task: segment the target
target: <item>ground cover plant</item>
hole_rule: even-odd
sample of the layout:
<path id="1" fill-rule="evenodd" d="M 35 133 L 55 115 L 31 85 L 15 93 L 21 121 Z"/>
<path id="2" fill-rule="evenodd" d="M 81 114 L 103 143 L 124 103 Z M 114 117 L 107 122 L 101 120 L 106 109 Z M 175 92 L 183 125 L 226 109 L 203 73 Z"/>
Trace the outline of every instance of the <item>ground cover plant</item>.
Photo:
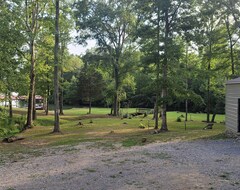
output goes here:
<path id="1" fill-rule="evenodd" d="M 104 146 L 111 147 L 112 144 L 118 144 L 126 147 L 138 145 L 143 145 L 147 143 L 155 142 L 159 141 L 163 142 L 168 141 L 185 140 L 183 141 L 201 139 L 206 138 L 211 139 L 224 138 L 225 127 L 223 122 L 224 120 L 224 115 L 216 115 L 216 122 L 211 130 L 202 130 L 207 125 L 203 122 L 205 115 L 201 113 L 190 114 L 189 120 L 186 124 L 186 131 L 184 121 L 180 122 L 176 121 L 178 117 L 185 114 L 181 112 L 168 112 L 168 116 L 169 132 L 162 133 L 153 135 L 154 127 L 153 114 L 130 117 L 130 113 L 134 113 L 137 109 L 122 109 L 121 111 L 123 115 L 128 113 L 128 118 L 108 116 L 109 109 L 105 108 L 93 108 L 92 113 L 94 114 L 87 114 L 87 108 L 73 108 L 64 110 L 64 115 L 60 116 L 61 133 L 53 134 L 52 132 L 54 117 L 52 110 L 47 117 L 43 112 L 44 111 L 38 110 L 38 116 L 34 127 L 25 131 L 19 135 L 25 138 L 24 140 L 9 144 L 0 143 L 0 150 L 6 152 L 11 151 L 20 152 L 29 151 L 44 147 L 64 145 L 75 145 L 84 142 L 97 142 L 98 145 L 104 147 Z M 14 109 L 14 118 L 26 114 L 26 109 Z M 1 138 L 5 135 L 1 134 Z"/>

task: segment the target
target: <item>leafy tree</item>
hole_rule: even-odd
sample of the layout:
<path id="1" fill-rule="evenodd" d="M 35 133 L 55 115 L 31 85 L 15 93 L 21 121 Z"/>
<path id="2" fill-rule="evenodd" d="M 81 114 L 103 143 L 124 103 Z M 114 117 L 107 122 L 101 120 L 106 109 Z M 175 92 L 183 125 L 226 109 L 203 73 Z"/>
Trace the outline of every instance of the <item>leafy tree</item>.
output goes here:
<path id="1" fill-rule="evenodd" d="M 189 0 L 180 1 L 168 0 L 161 1 L 157 0 L 153 1 L 148 1 L 142 0 L 137 2 L 137 8 L 140 9 L 139 19 L 144 21 L 140 22 L 141 30 L 140 35 L 145 50 L 151 57 L 150 61 L 155 64 L 156 79 L 156 101 L 155 112 L 158 113 L 158 105 L 161 101 L 162 120 L 161 131 L 168 131 L 167 122 L 167 114 L 166 116 L 167 103 L 169 103 L 169 96 L 168 91 L 170 83 L 171 85 L 169 74 L 171 69 L 174 68 L 174 64 L 178 63 L 179 57 L 178 51 L 178 46 L 175 40 L 177 36 L 181 34 L 181 26 L 183 22 L 181 22 L 184 18 L 189 16 L 191 8 L 191 1 Z M 155 128 L 158 128 L 158 117 L 155 117 Z M 159 97 L 161 92 L 161 100 Z"/>
<path id="2" fill-rule="evenodd" d="M 25 128 L 29 128 L 32 127 L 35 114 L 34 115 L 35 109 L 35 96 L 36 74 L 36 48 L 37 50 L 36 43 L 37 38 L 38 40 L 40 29 L 41 23 L 40 21 L 44 14 L 45 8 L 47 4 L 48 1 L 33 1 L 25 0 L 22 8 L 23 12 L 22 16 L 24 20 L 23 24 L 24 28 L 23 30 L 28 40 L 27 43 L 29 47 L 29 51 L 30 57 L 29 56 L 30 68 L 30 74 L 29 78 L 30 78 L 29 92 L 28 107 L 27 118 L 27 122 Z"/>
<path id="3" fill-rule="evenodd" d="M 205 95 L 206 107 L 207 117 L 206 121 L 210 123 L 210 114 L 213 106 L 213 96 L 215 83 L 217 77 L 216 74 L 218 70 L 222 70 L 223 63 L 219 60 L 221 59 L 221 55 L 225 53 L 226 41 L 223 40 L 223 35 L 222 31 L 223 21 L 222 17 L 218 14 L 220 14 L 216 9 L 216 2 L 203 1 L 199 6 L 201 12 L 199 12 L 200 16 L 199 15 L 200 20 L 199 25 L 200 29 L 198 43 L 199 51 L 202 61 L 202 66 L 201 68 L 203 72 L 205 79 L 206 77 L 206 81 L 204 84 L 203 89 L 205 89 Z"/>
<path id="4" fill-rule="evenodd" d="M 120 85 L 121 81 L 120 76 L 122 60 L 124 59 L 122 55 L 126 47 L 132 39 L 131 35 L 135 21 L 132 9 L 132 1 L 124 0 L 103 1 L 103 0 L 98 1 L 88 0 L 78 0 L 75 5 L 75 11 L 76 25 L 77 29 L 80 33 L 79 37 L 77 38 L 79 43 L 83 43 L 87 39 L 96 39 L 99 46 L 101 50 L 107 52 L 110 59 L 109 60 L 111 64 L 114 78 L 114 115 L 119 115 L 120 89 Z"/>
<path id="5" fill-rule="evenodd" d="M 226 36 L 228 41 L 229 47 L 229 56 L 228 56 L 230 59 L 231 73 L 232 77 L 239 75 L 239 72 L 237 66 L 239 64 L 237 52 L 239 52 L 239 47 L 237 51 L 236 48 L 236 47 L 239 42 L 240 34 L 240 27 L 239 23 L 240 13 L 239 9 L 240 5 L 239 1 L 233 0 L 223 0 L 219 2 L 218 2 L 220 9 L 222 13 L 222 16 L 225 22 L 226 30 Z"/>
<path id="6" fill-rule="evenodd" d="M 0 20 L 1 24 L 0 33 L 1 38 L 0 39 L 0 65 L 1 63 L 0 72 L 0 92 L 4 92 L 8 96 L 9 104 L 9 116 L 12 117 L 11 92 L 25 89 L 23 84 L 26 83 L 24 72 L 22 68 L 23 61 L 22 58 L 21 47 L 23 46 L 25 38 L 21 31 L 19 30 L 21 26 L 21 20 L 19 17 L 21 10 L 19 7 L 22 1 L 16 2 L 7 1 L 1 3 L 0 14 Z M 18 85 L 21 83 L 22 81 L 22 85 Z"/>
<path id="7" fill-rule="evenodd" d="M 103 97 L 102 94 L 105 85 L 103 79 L 102 75 L 98 71 L 93 68 L 89 67 L 85 67 L 79 74 L 78 77 L 78 93 L 80 97 L 83 101 L 87 101 L 89 104 L 89 112 L 87 113 L 91 114 L 91 110 L 92 102 L 98 100 Z"/>

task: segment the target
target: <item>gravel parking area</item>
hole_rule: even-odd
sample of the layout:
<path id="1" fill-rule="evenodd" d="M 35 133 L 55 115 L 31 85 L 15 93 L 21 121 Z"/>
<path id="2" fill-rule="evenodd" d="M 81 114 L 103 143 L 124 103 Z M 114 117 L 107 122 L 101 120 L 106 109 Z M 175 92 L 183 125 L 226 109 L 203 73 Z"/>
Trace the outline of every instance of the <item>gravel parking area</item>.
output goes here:
<path id="1" fill-rule="evenodd" d="M 42 189 L 51 190 L 105 190 L 150 189 L 148 190 L 159 189 L 179 190 L 198 189 L 234 190 L 240 189 L 240 140 L 228 139 L 226 140 L 204 140 L 189 142 L 179 142 L 157 143 L 150 144 L 143 146 L 138 146 L 130 148 L 126 148 L 116 145 L 110 148 L 100 146 L 96 143 L 83 143 L 77 146 L 66 146 L 55 148 L 44 149 L 40 151 L 40 155 L 36 156 L 18 155 L 22 159 L 12 160 L 10 159 L 0 164 L 0 190 L 38 190 Z M 1 159 L 7 159 L 1 154 Z"/>

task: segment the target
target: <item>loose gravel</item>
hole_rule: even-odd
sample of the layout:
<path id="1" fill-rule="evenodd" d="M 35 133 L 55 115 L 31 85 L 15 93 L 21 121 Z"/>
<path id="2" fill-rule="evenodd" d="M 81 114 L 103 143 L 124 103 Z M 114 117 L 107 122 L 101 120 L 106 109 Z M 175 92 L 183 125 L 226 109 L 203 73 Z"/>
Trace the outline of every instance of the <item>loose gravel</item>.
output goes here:
<path id="1" fill-rule="evenodd" d="M 16 160 L 7 159 L 0 153 L 1 159 L 5 161 L 0 163 L 0 190 L 109 190 L 130 190 L 141 189 L 152 190 L 156 189 L 173 190 L 202 189 L 233 190 L 240 190 L 240 140 L 228 139 L 226 140 L 204 140 L 189 142 L 179 142 L 157 143 L 150 144 L 143 146 L 138 146 L 130 148 L 125 148 L 116 144 L 112 147 L 102 147 L 97 145 L 97 143 L 85 143 L 75 146 L 63 146 L 56 148 L 51 148 L 40 150 L 41 155 L 36 156 L 20 155 L 15 155 Z"/>

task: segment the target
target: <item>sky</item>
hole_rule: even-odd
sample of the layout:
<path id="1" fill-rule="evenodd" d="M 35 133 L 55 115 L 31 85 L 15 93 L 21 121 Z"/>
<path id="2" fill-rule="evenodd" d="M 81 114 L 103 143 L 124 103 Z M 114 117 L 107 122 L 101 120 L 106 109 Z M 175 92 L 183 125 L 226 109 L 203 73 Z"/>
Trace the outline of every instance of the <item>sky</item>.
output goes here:
<path id="1" fill-rule="evenodd" d="M 88 45 L 86 46 L 78 45 L 78 44 L 73 42 L 68 45 L 68 49 L 70 54 L 78 55 L 82 55 L 86 53 L 85 52 L 89 49 L 93 48 L 96 44 L 95 40 L 87 40 Z M 76 31 L 72 31 L 70 35 L 70 36 L 74 39 L 77 34 L 77 32 Z"/>
<path id="2" fill-rule="evenodd" d="M 88 46 L 84 47 L 83 46 L 72 43 L 68 45 L 68 49 L 70 54 L 79 55 L 83 55 L 89 47 Z"/>

